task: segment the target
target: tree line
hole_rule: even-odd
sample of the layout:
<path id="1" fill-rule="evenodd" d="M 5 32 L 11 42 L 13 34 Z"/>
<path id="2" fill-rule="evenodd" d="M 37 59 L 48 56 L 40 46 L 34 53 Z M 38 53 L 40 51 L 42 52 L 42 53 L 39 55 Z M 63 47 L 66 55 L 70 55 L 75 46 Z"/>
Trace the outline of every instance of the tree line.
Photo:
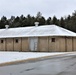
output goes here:
<path id="1" fill-rule="evenodd" d="M 8 20 L 5 16 L 1 17 L 0 22 L 0 29 L 5 28 L 5 25 L 9 25 L 10 28 L 21 27 L 34 26 L 34 24 L 37 20 L 39 23 L 39 25 L 50 25 L 54 24 L 59 26 L 70 30 L 76 32 L 76 11 L 75 11 L 71 14 L 73 15 L 69 15 L 66 17 L 61 17 L 59 20 L 56 16 L 50 17 L 47 18 L 47 19 L 43 16 L 42 16 L 41 12 L 38 12 L 36 16 L 31 16 L 29 13 L 26 17 L 23 15 L 19 16 L 15 17 L 16 16 L 11 16 L 10 20 L 9 18 Z"/>

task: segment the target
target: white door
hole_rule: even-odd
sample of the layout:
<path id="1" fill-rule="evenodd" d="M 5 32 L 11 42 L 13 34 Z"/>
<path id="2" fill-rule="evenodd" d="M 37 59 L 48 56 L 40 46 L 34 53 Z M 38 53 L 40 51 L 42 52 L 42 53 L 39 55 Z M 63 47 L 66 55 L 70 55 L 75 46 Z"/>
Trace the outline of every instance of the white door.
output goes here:
<path id="1" fill-rule="evenodd" d="M 37 51 L 38 39 L 37 37 L 32 37 L 30 38 L 29 39 L 29 47 L 31 51 Z"/>

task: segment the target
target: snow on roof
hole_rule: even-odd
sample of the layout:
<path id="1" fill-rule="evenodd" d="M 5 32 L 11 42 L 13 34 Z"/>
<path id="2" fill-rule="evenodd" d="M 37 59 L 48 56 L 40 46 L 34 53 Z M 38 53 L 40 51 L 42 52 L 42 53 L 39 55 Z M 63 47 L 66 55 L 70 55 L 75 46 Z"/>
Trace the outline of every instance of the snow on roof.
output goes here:
<path id="1" fill-rule="evenodd" d="M 37 26 L 27 27 L 22 27 L 14 28 L 4 29 L 0 29 L 0 38 L 7 38 L 20 37 L 32 37 L 45 36 L 74 36 L 72 37 L 76 36 L 76 33 L 73 32 L 68 30 L 55 25 L 45 25 L 43 26 L 39 26 L 35 27 Z"/>

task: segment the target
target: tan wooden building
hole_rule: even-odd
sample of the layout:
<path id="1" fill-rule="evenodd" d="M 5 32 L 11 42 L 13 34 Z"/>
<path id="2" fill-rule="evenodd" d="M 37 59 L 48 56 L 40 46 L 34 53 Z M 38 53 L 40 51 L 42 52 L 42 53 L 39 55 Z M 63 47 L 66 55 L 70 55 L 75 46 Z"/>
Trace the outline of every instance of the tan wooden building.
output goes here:
<path id="1" fill-rule="evenodd" d="M 0 29 L 0 50 L 3 51 L 30 51 L 45 52 L 59 52 L 72 51 L 76 51 L 76 33 L 73 32 L 68 30 L 55 25 L 46 25 L 42 26 L 38 26 L 26 27 L 12 28 L 8 28 L 8 27 L 7 25 L 5 29 Z"/>

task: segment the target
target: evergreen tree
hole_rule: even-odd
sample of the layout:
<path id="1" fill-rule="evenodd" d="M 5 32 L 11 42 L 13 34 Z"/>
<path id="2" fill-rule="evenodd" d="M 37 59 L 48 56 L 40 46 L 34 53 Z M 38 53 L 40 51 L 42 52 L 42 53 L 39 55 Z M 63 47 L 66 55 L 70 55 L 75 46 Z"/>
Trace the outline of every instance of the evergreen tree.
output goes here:
<path id="1" fill-rule="evenodd" d="M 43 17 L 39 18 L 39 25 L 45 25 L 45 19 L 46 18 Z"/>
<path id="2" fill-rule="evenodd" d="M 46 21 L 47 26 L 48 25 L 52 24 L 51 17 L 49 17 Z"/>
<path id="3" fill-rule="evenodd" d="M 7 18 L 4 16 L 3 16 L 0 21 L 0 28 L 5 28 L 5 25 L 9 24 L 8 23 Z"/>
<path id="4" fill-rule="evenodd" d="M 14 19 L 13 26 L 16 27 L 20 27 L 20 18 L 18 16 Z"/>
<path id="5" fill-rule="evenodd" d="M 60 22 L 60 26 L 65 28 L 65 22 L 63 18 L 64 17 L 61 17 Z"/>
<path id="6" fill-rule="evenodd" d="M 52 24 L 59 25 L 59 21 L 54 15 L 52 22 Z"/>
<path id="7" fill-rule="evenodd" d="M 71 16 L 69 14 L 66 18 L 62 17 L 59 19 L 56 18 L 56 16 L 53 16 L 52 20 L 51 17 L 48 17 L 48 19 L 45 19 L 45 17 L 41 15 L 43 14 L 40 12 L 37 13 L 36 17 L 32 16 L 29 14 L 28 14 L 26 18 L 24 15 L 22 15 L 19 17 L 20 16 L 14 17 L 16 16 L 11 16 L 10 20 L 9 18 L 8 20 L 5 16 L 1 17 L 0 24 L 0 28 L 5 28 L 5 25 L 9 25 L 10 29 L 12 27 L 23 27 L 30 26 L 34 26 L 34 22 L 38 21 L 39 23 L 39 25 L 43 25 L 47 24 L 45 25 L 53 24 L 58 25 L 65 28 L 70 30 L 76 32 L 76 11 L 74 11 Z"/>
<path id="8" fill-rule="evenodd" d="M 42 13 L 40 12 L 38 12 L 36 16 L 36 21 L 40 22 L 39 21 L 39 19 L 42 18 Z"/>
<path id="9" fill-rule="evenodd" d="M 11 16 L 10 20 L 9 18 L 8 21 L 9 24 L 8 24 L 10 28 L 15 26 L 13 26 L 13 23 L 15 19 L 15 16 Z"/>

